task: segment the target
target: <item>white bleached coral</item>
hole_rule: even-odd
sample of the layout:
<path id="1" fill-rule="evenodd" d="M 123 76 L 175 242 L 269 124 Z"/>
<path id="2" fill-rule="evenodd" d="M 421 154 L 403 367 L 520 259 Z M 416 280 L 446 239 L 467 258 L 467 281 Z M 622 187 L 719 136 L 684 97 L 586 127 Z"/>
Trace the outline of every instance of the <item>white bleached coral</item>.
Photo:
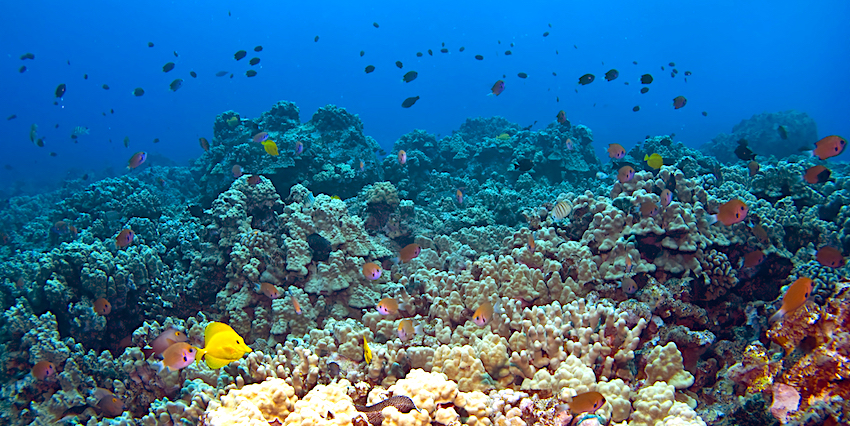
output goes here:
<path id="1" fill-rule="evenodd" d="M 647 377 L 647 383 L 653 383 L 661 381 L 673 386 L 677 389 L 684 389 L 690 386 L 694 383 L 694 376 L 685 370 L 683 366 L 683 358 L 675 343 L 671 341 L 666 346 L 655 346 L 648 356 L 648 362 L 645 368 L 645 372 Z"/>

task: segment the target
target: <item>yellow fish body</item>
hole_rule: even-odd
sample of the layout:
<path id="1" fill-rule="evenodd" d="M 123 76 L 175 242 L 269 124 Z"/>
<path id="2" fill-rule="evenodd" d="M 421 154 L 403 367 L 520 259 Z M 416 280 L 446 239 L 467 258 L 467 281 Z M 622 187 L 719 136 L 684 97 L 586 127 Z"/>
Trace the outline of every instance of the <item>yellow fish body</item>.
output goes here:
<path id="1" fill-rule="evenodd" d="M 267 140 L 262 142 L 264 148 L 267 153 L 273 156 L 277 156 L 279 155 L 278 148 L 275 142 L 270 140 Z"/>
<path id="2" fill-rule="evenodd" d="M 217 369 L 241 358 L 246 353 L 252 352 L 252 349 L 244 343 L 244 339 L 235 332 L 229 325 L 218 322 L 210 322 L 205 329 L 205 348 L 199 348 L 195 358 L 198 363 L 203 357 L 210 368 Z"/>
<path id="3" fill-rule="evenodd" d="M 510 139 L 510 135 L 506 133 L 499 134 L 498 139 L 505 141 L 503 140 L 508 140 Z"/>
<path id="4" fill-rule="evenodd" d="M 649 166 L 654 169 L 659 169 L 663 164 L 663 158 L 659 153 L 654 153 L 651 155 L 645 155 L 644 161 L 646 161 Z"/>
<path id="5" fill-rule="evenodd" d="M 239 122 L 239 118 L 235 116 L 230 118 L 226 121 L 229 126 L 233 128 L 237 126 Z"/>
<path id="6" fill-rule="evenodd" d="M 370 349 L 365 336 L 363 337 L 364 345 L 364 357 L 367 364 L 370 364 L 372 359 L 372 353 Z"/>

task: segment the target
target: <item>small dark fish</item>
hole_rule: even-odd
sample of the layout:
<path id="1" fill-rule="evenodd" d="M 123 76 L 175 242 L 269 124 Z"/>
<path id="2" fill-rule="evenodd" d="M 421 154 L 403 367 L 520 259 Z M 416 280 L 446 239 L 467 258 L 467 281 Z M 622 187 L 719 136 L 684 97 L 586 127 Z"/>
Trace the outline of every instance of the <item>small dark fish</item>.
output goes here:
<path id="1" fill-rule="evenodd" d="M 465 49 L 466 48 L 462 46 L 459 48 L 459 52 L 463 52 Z"/>
<path id="2" fill-rule="evenodd" d="M 153 143 L 159 143 L 160 141 L 160 139 L 159 138 L 155 138 L 153 141 Z"/>
<path id="3" fill-rule="evenodd" d="M 481 55 L 475 55 L 475 59 L 479 60 L 483 60 L 485 58 Z"/>
<path id="4" fill-rule="evenodd" d="M 674 74 L 678 74 L 678 70 L 677 69 L 673 69 L 672 71 Z"/>
<path id="5" fill-rule="evenodd" d="M 577 49 L 579 49 L 576 47 L 578 46 L 574 44 L 574 48 Z"/>
<path id="6" fill-rule="evenodd" d="M 175 64 L 172 62 L 168 62 L 162 67 L 162 71 L 166 73 L 169 72 L 175 68 Z"/>
<path id="7" fill-rule="evenodd" d="M 559 97 L 556 97 L 556 102 L 560 103 L 558 102 L 560 102 Z"/>
<path id="8" fill-rule="evenodd" d="M 103 114 L 101 115 L 106 116 L 106 113 L 104 112 L 101 113 Z"/>
<path id="9" fill-rule="evenodd" d="M 396 61 L 395 64 L 399 69 L 403 68 L 403 65 L 401 61 Z"/>
<path id="10" fill-rule="evenodd" d="M 21 66 L 19 69 L 19 73 L 24 73 L 27 69 L 27 67 L 25 66 Z"/>
<path id="11" fill-rule="evenodd" d="M 87 174 L 85 174 L 81 176 L 81 179 L 85 181 L 89 179 L 89 175 Z"/>
<path id="12" fill-rule="evenodd" d="M 35 142 L 35 144 L 39 147 L 44 147 L 44 143 L 43 138 L 38 138 Z"/>
<path id="13" fill-rule="evenodd" d="M 250 59 L 249 64 L 252 66 L 257 65 L 259 62 L 260 64 L 260 58 L 256 57 Z"/>
<path id="14" fill-rule="evenodd" d="M 218 77 L 226 76 L 228 73 L 228 71 L 220 71 L 216 73 L 215 76 Z"/>
<path id="15" fill-rule="evenodd" d="M 519 159 L 514 163 L 515 169 L 519 171 L 524 172 L 528 171 L 532 169 L 534 165 L 533 161 L 529 159 Z"/>
<path id="16" fill-rule="evenodd" d="M 229 17 L 232 16 L 231 12 L 229 9 L 228 14 Z"/>
<path id="17" fill-rule="evenodd" d="M 557 76 L 557 73 L 553 71 L 552 74 L 553 76 Z"/>
<path id="18" fill-rule="evenodd" d="M 35 59 L 35 55 L 31 53 L 27 52 L 29 53 L 26 53 L 20 57 L 21 60 L 25 60 L 30 59 L 28 60 L 33 60 Z"/>
<path id="19" fill-rule="evenodd" d="M 114 109 L 110 109 L 110 113 L 113 114 L 114 114 Z"/>
<path id="20" fill-rule="evenodd" d="M 238 50 L 234 55 L 235 60 L 239 61 L 245 57 L 246 57 L 247 53 L 245 50 Z"/>
<path id="21" fill-rule="evenodd" d="M 154 43 L 152 42 L 148 42 L 147 44 L 149 48 L 150 48 L 154 47 Z"/>
<path id="22" fill-rule="evenodd" d="M 371 65 L 369 65 L 365 67 L 365 73 L 371 73 L 375 70 L 375 66 Z"/>
<path id="23" fill-rule="evenodd" d="M 139 97 L 144 95 L 145 91 L 141 88 L 135 88 L 132 93 L 136 96 Z"/>
<path id="24" fill-rule="evenodd" d="M 87 80 L 88 78 L 88 74 L 84 74 L 84 80 Z"/>
<path id="25" fill-rule="evenodd" d="M 447 53 L 450 51 L 446 48 L 441 48 L 441 53 Z"/>
<path id="26" fill-rule="evenodd" d="M 427 51 L 429 55 L 429 56 L 433 56 L 433 51 L 431 49 L 427 49 L 429 50 Z"/>
<path id="27" fill-rule="evenodd" d="M 778 132 L 782 140 L 787 140 L 788 136 L 787 129 L 784 125 L 780 125 L 777 129 Z"/>
<path id="28" fill-rule="evenodd" d="M 249 70 L 247 71 L 246 72 L 246 76 L 250 78 L 251 77 L 253 77 L 257 75 L 257 71 L 253 70 Z"/>
<path id="29" fill-rule="evenodd" d="M 669 62 L 668 66 L 669 65 L 671 67 L 675 67 L 675 63 L 673 62 Z"/>
<path id="30" fill-rule="evenodd" d="M 169 86 L 170 90 L 174 92 L 181 88 L 184 80 L 179 78 L 174 80 L 169 84 Z"/>
<path id="31" fill-rule="evenodd" d="M 643 87 L 642 89 L 641 87 L 640 93 L 643 94 L 647 93 L 649 91 L 649 87 Z"/>
<path id="32" fill-rule="evenodd" d="M 373 22 L 373 24 L 372 24 L 375 28 L 379 28 L 379 24 L 377 22 Z"/>
<path id="33" fill-rule="evenodd" d="M 360 57 L 363 57 L 365 55 L 365 51 L 361 50 L 360 53 Z"/>
<path id="34" fill-rule="evenodd" d="M 549 33 L 550 34 L 548 31 L 543 33 L 543 37 L 548 37 Z"/>
<path id="35" fill-rule="evenodd" d="M 445 42 L 441 42 L 441 47 L 445 47 Z"/>
<path id="36" fill-rule="evenodd" d="M 317 34 L 314 39 L 314 42 L 318 42 L 319 38 L 319 37 Z"/>
<path id="37" fill-rule="evenodd" d="M 128 136 L 125 136 L 123 143 L 125 147 L 128 147 L 129 145 L 130 140 Z"/>
<path id="38" fill-rule="evenodd" d="M 176 57 L 179 57 L 178 53 L 175 51 L 173 51 L 173 55 Z"/>
<path id="39" fill-rule="evenodd" d="M 61 99 L 64 95 L 66 91 L 66 84 L 59 84 L 55 90 L 55 97 Z"/>
<path id="40" fill-rule="evenodd" d="M 256 52 L 260 52 L 263 51 L 263 47 L 260 45 L 256 46 L 253 50 Z"/>
<path id="41" fill-rule="evenodd" d="M 512 55 L 512 51 L 508 50 L 507 50 L 503 53 L 507 56 L 508 56 Z"/>
<path id="42" fill-rule="evenodd" d="M 423 55 L 423 53 L 421 52 L 417 52 L 416 55 L 418 57 L 422 57 Z"/>
<path id="43" fill-rule="evenodd" d="M 633 64 L 636 65 L 639 63 L 637 61 L 633 61 Z"/>
<path id="44" fill-rule="evenodd" d="M 669 74 L 671 74 L 671 78 L 675 78 L 676 73 L 672 72 Z"/>
<path id="45" fill-rule="evenodd" d="M 191 77 L 196 78 L 197 78 L 197 73 L 193 71 L 189 71 L 191 72 L 189 73 Z"/>
<path id="46" fill-rule="evenodd" d="M 510 47 L 514 47 L 514 43 L 512 43 L 514 42 L 510 43 Z"/>
<path id="47" fill-rule="evenodd" d="M 681 96 L 678 96 L 673 99 L 673 103 L 674 109 L 679 109 L 685 106 L 687 102 L 687 99 L 683 96 L 679 95 Z"/>
<path id="48" fill-rule="evenodd" d="M 745 161 L 753 161 L 757 155 L 748 147 L 748 143 L 746 139 L 742 139 L 738 141 L 738 147 L 734 151 L 737 157 Z"/>
<path id="49" fill-rule="evenodd" d="M 708 116 L 708 113 L 705 111 L 703 111 L 702 114 L 704 116 Z"/>
<path id="50" fill-rule="evenodd" d="M 651 84 L 653 80 L 653 77 L 649 74 L 645 74 L 641 76 L 640 80 L 642 84 Z"/>
<path id="51" fill-rule="evenodd" d="M 551 28 L 552 28 L 552 24 L 550 23 L 548 23 L 548 27 Z"/>
<path id="52" fill-rule="evenodd" d="M 660 67 L 662 71 L 665 70 L 664 66 L 662 66 Z"/>
<path id="53" fill-rule="evenodd" d="M 71 64 L 70 65 L 70 60 L 65 61 L 68 63 L 66 64 L 70 66 Z"/>
<path id="54" fill-rule="evenodd" d="M 586 85 L 591 83 L 595 80 L 595 76 L 592 74 L 586 74 L 582 76 L 579 79 L 578 83 L 582 85 Z"/>
<path id="55" fill-rule="evenodd" d="M 640 109 L 640 107 L 638 106 L 634 106 L 632 110 L 635 112 L 638 112 Z"/>
<path id="56" fill-rule="evenodd" d="M 109 90 L 110 88 L 107 84 L 103 84 L 102 87 L 105 90 Z"/>
<path id="57" fill-rule="evenodd" d="M 232 73 L 230 73 L 229 78 L 232 79 L 234 78 L 234 74 Z"/>
<path id="58" fill-rule="evenodd" d="M 692 74 L 692 72 L 690 71 L 685 71 L 684 74 L 686 76 L 691 76 Z"/>
<path id="59" fill-rule="evenodd" d="M 408 83 L 414 80 L 418 77 L 418 73 L 415 71 L 408 71 L 403 77 L 403 81 L 407 83 Z"/>
<path id="60" fill-rule="evenodd" d="M 57 153 L 55 152 L 51 152 L 48 154 L 52 157 L 56 157 L 57 155 Z"/>
<path id="61" fill-rule="evenodd" d="M 528 77 L 529 76 L 525 73 L 523 72 L 519 72 L 521 73 L 518 73 L 518 77 L 524 79 Z"/>
<path id="62" fill-rule="evenodd" d="M 401 105 L 404 108 L 409 108 L 415 104 L 420 98 L 419 96 L 414 96 L 416 97 L 410 97 L 404 100 Z"/>
<path id="63" fill-rule="evenodd" d="M 17 118 L 16 114 L 13 114 L 7 117 L 7 121 L 12 120 L 16 118 Z"/>
<path id="64" fill-rule="evenodd" d="M 607 81 L 611 81 L 615 79 L 619 76 L 619 72 L 615 69 L 612 69 L 605 73 L 605 78 Z"/>

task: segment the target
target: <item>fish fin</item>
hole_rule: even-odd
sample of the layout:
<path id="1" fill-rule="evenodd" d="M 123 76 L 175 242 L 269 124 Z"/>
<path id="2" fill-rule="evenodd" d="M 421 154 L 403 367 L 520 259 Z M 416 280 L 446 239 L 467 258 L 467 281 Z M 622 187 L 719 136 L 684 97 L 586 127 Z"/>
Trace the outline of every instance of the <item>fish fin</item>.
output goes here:
<path id="1" fill-rule="evenodd" d="M 145 359 L 149 358 L 149 357 L 155 353 L 155 352 L 153 349 L 149 348 L 141 348 L 141 350 L 143 353 Z"/>
<path id="2" fill-rule="evenodd" d="M 781 309 L 780 309 L 769 318 L 768 323 L 771 324 L 775 323 L 776 321 L 780 320 L 785 316 L 785 312 Z"/>
<path id="3" fill-rule="evenodd" d="M 205 360 L 208 366 L 212 369 L 217 369 L 229 364 L 232 360 L 227 360 L 211 356 L 207 354 Z M 196 357 L 197 359 L 197 354 Z"/>
<path id="4" fill-rule="evenodd" d="M 213 336 L 221 332 L 230 331 L 235 332 L 229 325 L 219 322 L 210 322 L 205 329 L 205 344 L 211 342 Z"/>
<path id="5" fill-rule="evenodd" d="M 168 367 L 164 365 L 164 361 L 160 361 L 153 364 L 153 365 L 156 369 L 158 374 L 162 372 L 163 369 L 168 369 Z"/>
<path id="6" fill-rule="evenodd" d="M 200 363 L 201 360 L 207 352 L 206 349 L 198 347 L 195 359 L 196 363 Z"/>
<path id="7" fill-rule="evenodd" d="M 500 315 L 505 312 L 504 311 L 501 306 L 501 299 L 498 299 L 494 306 L 493 307 L 493 315 Z"/>
<path id="8" fill-rule="evenodd" d="M 423 327 L 422 323 L 418 324 L 414 327 L 414 333 L 420 335 L 424 335 Z"/>
<path id="9" fill-rule="evenodd" d="M 711 215 L 708 215 L 707 218 L 709 226 L 715 224 L 718 220 L 717 215 L 715 214 Z"/>

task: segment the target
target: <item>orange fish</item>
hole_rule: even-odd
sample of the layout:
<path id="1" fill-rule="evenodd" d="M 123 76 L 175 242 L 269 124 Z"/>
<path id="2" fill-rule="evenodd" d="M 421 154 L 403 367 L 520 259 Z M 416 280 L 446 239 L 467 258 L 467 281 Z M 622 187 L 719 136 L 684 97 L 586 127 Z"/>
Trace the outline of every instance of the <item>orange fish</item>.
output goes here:
<path id="1" fill-rule="evenodd" d="M 398 328 L 398 335 L 401 340 L 405 342 L 411 338 L 416 334 L 423 335 L 422 325 L 418 323 L 415 327 L 410 319 L 404 319 L 400 321 Z"/>
<path id="2" fill-rule="evenodd" d="M 164 368 L 170 371 L 175 371 L 186 367 L 194 362 L 197 354 L 197 349 L 188 343 L 186 342 L 178 342 L 171 345 L 162 353 L 163 359 L 155 364 L 159 373 Z"/>
<path id="3" fill-rule="evenodd" d="M 625 272 L 627 273 L 631 273 L 633 269 L 633 263 L 631 255 L 626 255 L 626 263 Z"/>
<path id="4" fill-rule="evenodd" d="M 150 343 L 153 353 L 160 355 L 169 347 L 175 343 L 188 341 L 188 337 L 185 333 L 174 328 L 170 327 L 164 331 Z"/>
<path id="5" fill-rule="evenodd" d="M 260 181 L 261 176 L 259 175 L 252 175 L 247 178 L 247 183 L 252 186 L 253 186 L 257 185 Z"/>
<path id="6" fill-rule="evenodd" d="M 117 236 L 115 241 L 116 247 L 121 248 L 125 248 L 132 244 L 135 235 L 133 231 L 129 229 L 123 229 Z"/>
<path id="7" fill-rule="evenodd" d="M 38 380 L 44 380 L 57 372 L 53 363 L 44 360 L 40 361 L 33 366 L 31 370 L 31 374 Z"/>
<path id="8" fill-rule="evenodd" d="M 621 282 L 621 287 L 625 293 L 629 294 L 633 294 L 637 292 L 638 287 L 634 279 L 629 276 L 624 276 Z"/>
<path id="9" fill-rule="evenodd" d="M 817 156 L 819 159 L 824 160 L 841 154 L 847 145 L 847 140 L 836 135 L 831 135 L 822 139 L 815 144 L 816 148 L 812 151 L 807 151 L 813 156 Z"/>
<path id="10" fill-rule="evenodd" d="M 806 170 L 803 176 L 803 178 L 807 183 L 812 184 L 821 184 L 826 182 L 830 179 L 831 175 L 831 171 L 822 165 L 816 165 Z"/>
<path id="11" fill-rule="evenodd" d="M 535 252 L 536 248 L 535 238 L 536 232 L 530 232 L 527 237 L 527 243 L 528 251 L 529 249 L 532 253 Z"/>
<path id="12" fill-rule="evenodd" d="M 752 268 L 757 266 L 761 264 L 765 259 L 765 253 L 761 250 L 756 250 L 745 255 L 741 260 L 741 266 L 745 268 Z"/>
<path id="13" fill-rule="evenodd" d="M 141 151 L 136 153 L 132 156 L 128 162 L 127 169 L 134 169 L 141 165 L 141 164 L 145 162 L 147 156 L 147 152 Z"/>
<path id="14" fill-rule="evenodd" d="M 586 412 L 593 413 L 602 407 L 607 402 L 603 395 L 598 392 L 587 392 L 574 396 L 569 404 L 570 410 L 574 415 Z"/>
<path id="15" fill-rule="evenodd" d="M 613 144 L 609 144 L 607 151 L 609 155 L 609 158 L 613 158 L 620 159 L 624 158 L 626 152 L 623 146 L 619 144 L 615 143 Z"/>
<path id="16" fill-rule="evenodd" d="M 404 304 L 399 304 L 396 299 L 387 297 L 378 302 L 376 308 L 379 313 L 383 315 L 397 314 L 400 309 L 407 311 L 408 310 L 408 306 Z"/>
<path id="17" fill-rule="evenodd" d="M 661 200 L 661 205 L 666 208 L 672 202 L 672 198 L 673 194 L 672 193 L 669 189 L 664 189 L 666 190 L 663 190 L 660 196 Z"/>
<path id="18" fill-rule="evenodd" d="M 401 249 L 399 256 L 399 261 L 406 263 L 419 256 L 421 252 L 421 247 L 417 244 L 413 243 L 408 245 Z"/>
<path id="19" fill-rule="evenodd" d="M 202 137 L 200 137 L 199 140 L 200 145 L 205 152 L 209 151 L 210 146 L 208 141 L 206 138 Z"/>
<path id="20" fill-rule="evenodd" d="M 633 179 L 635 174 L 635 170 L 630 166 L 626 165 L 619 169 L 617 179 L 618 177 L 619 182 L 623 183 L 628 182 Z"/>
<path id="21" fill-rule="evenodd" d="M 381 274 L 382 274 L 382 270 L 381 266 L 376 264 L 372 262 L 368 262 L 363 265 L 362 272 L 365 277 L 370 280 L 374 280 L 380 278 Z"/>
<path id="22" fill-rule="evenodd" d="M 574 146 L 573 141 L 571 138 L 567 138 L 564 143 L 565 144 L 565 148 L 570 151 L 574 150 Z"/>
<path id="23" fill-rule="evenodd" d="M 400 150 L 398 154 L 398 162 L 402 165 L 406 164 L 407 159 L 407 155 L 405 151 L 404 150 Z"/>
<path id="24" fill-rule="evenodd" d="M 361 160 L 359 160 L 359 170 L 362 172 L 366 171 L 365 170 L 365 163 Z"/>
<path id="25" fill-rule="evenodd" d="M 758 173 L 760 169 L 760 164 L 755 161 L 751 161 L 748 163 L 749 177 L 753 177 L 758 174 Z"/>
<path id="26" fill-rule="evenodd" d="M 641 204 L 640 211 L 641 215 L 645 217 L 651 217 L 657 215 L 659 211 L 658 205 L 651 201 L 647 201 Z"/>
<path id="27" fill-rule="evenodd" d="M 480 326 L 484 326 L 490 322 L 494 316 L 502 313 L 499 301 L 495 306 L 488 301 L 486 301 L 474 312 L 473 317 L 473 321 L 476 325 Z"/>
<path id="28" fill-rule="evenodd" d="M 102 411 L 106 417 L 116 417 L 121 415 L 125 409 L 124 402 L 118 398 L 110 391 L 106 389 L 97 387 L 94 392 L 93 395 L 98 401 L 97 405 Z"/>
<path id="29" fill-rule="evenodd" d="M 844 267 L 845 259 L 839 250 L 830 246 L 824 246 L 819 249 L 816 254 L 816 260 L 822 265 L 827 267 L 836 268 Z"/>
<path id="30" fill-rule="evenodd" d="M 769 323 L 772 323 L 783 318 L 788 314 L 793 312 L 805 304 L 807 299 L 812 292 L 813 284 L 810 278 L 803 277 L 798 279 L 790 285 L 783 297 L 782 307 L 769 319 Z"/>
<path id="31" fill-rule="evenodd" d="M 556 116 L 558 123 L 563 124 L 567 122 L 567 120 L 566 115 L 564 110 L 560 110 L 557 114 Z"/>
<path id="32" fill-rule="evenodd" d="M 243 168 L 239 165 L 234 165 L 231 170 L 232 174 L 234 178 L 238 178 L 242 176 L 243 174 Z"/>
<path id="33" fill-rule="evenodd" d="M 93 310 L 98 314 L 102 316 L 108 315 L 111 311 L 111 305 L 107 299 L 103 298 L 98 298 L 94 303 Z"/>
<path id="34" fill-rule="evenodd" d="M 255 291 L 261 292 L 265 295 L 271 299 L 277 299 L 280 295 L 278 288 L 272 284 L 267 282 L 263 282 L 255 284 Z"/>
<path id="35" fill-rule="evenodd" d="M 491 93 L 487 95 L 490 96 L 497 96 L 501 94 L 504 90 L 505 88 L 505 83 L 503 80 L 499 80 L 491 87 Z"/>
<path id="36" fill-rule="evenodd" d="M 737 199 L 733 199 L 723 204 L 718 207 L 718 213 L 713 215 L 709 215 L 709 225 L 713 224 L 718 221 L 728 226 L 738 223 L 744 220 L 748 212 L 748 205 Z"/>
<path id="37" fill-rule="evenodd" d="M 290 293 L 291 301 L 293 305 L 294 310 L 297 315 L 301 315 L 302 313 L 302 309 L 297 299 L 294 295 L 295 294 Z"/>
<path id="38" fill-rule="evenodd" d="M 456 197 L 458 204 L 462 205 L 463 204 L 464 196 L 463 192 L 459 189 L 457 189 L 456 192 Z"/>

